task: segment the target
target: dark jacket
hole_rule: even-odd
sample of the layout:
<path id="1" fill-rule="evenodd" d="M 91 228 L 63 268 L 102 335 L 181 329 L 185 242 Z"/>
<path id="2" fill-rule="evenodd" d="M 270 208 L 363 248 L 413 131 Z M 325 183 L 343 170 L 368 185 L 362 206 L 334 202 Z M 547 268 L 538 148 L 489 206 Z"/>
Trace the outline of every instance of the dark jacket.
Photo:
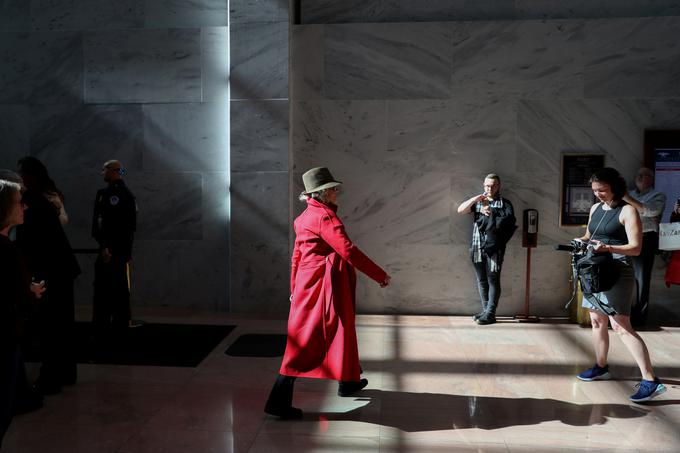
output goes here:
<path id="1" fill-rule="evenodd" d="M 0 234 L 0 289 L 1 293 L 0 302 L 0 346 L 5 347 L 15 347 L 18 343 L 23 327 L 23 322 L 27 315 L 32 301 L 30 290 L 31 280 L 19 250 L 6 236 Z"/>
<path id="2" fill-rule="evenodd" d="M 136 228 L 137 209 L 135 197 L 121 179 L 111 182 L 105 189 L 100 189 L 97 193 L 94 207 L 92 229 L 92 236 L 99 244 L 101 248 L 107 248 L 113 257 L 127 261 L 131 260 L 134 235 Z"/>
<path id="3" fill-rule="evenodd" d="M 43 194 L 28 189 L 23 195 L 23 200 L 27 207 L 24 216 L 24 223 L 17 227 L 16 243 L 26 261 L 31 276 L 37 281 L 58 278 L 74 278 L 79 275 L 81 271 L 68 239 L 59 220 L 58 214 L 54 207 Z"/>
<path id="4" fill-rule="evenodd" d="M 491 216 L 486 216 L 479 213 L 475 213 L 475 223 L 478 225 L 482 240 L 482 248 L 489 257 L 499 251 L 504 251 L 507 243 L 509 241 L 517 227 L 513 206 L 509 200 L 502 197 L 503 207 L 491 207 Z"/>

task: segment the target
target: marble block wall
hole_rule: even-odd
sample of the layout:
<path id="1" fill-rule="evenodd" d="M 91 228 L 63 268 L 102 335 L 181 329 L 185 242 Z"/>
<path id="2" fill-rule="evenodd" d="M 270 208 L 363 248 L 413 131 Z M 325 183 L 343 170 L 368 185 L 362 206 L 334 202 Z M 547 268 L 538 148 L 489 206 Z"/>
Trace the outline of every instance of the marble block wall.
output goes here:
<path id="1" fill-rule="evenodd" d="M 134 307 L 157 305 L 227 310 L 229 306 L 229 191 L 230 171 L 228 6 L 226 0 L 9 0 L 0 3 L 0 167 L 15 168 L 17 158 L 30 153 L 43 161 L 64 193 L 71 223 L 65 228 L 74 248 L 96 248 L 90 236 L 91 211 L 96 190 L 104 185 L 99 172 L 103 161 L 113 158 L 121 160 L 127 169 L 126 181 L 138 199 L 139 219 L 133 258 L 132 298 Z M 84 272 L 76 282 L 77 303 L 91 304 L 93 255 L 78 256 Z"/>
<path id="2" fill-rule="evenodd" d="M 231 179 L 231 288 L 230 309 L 235 312 L 266 313 L 287 313 L 289 292 L 289 266 L 290 258 L 289 235 L 290 226 L 289 121 L 289 10 L 287 1 L 267 0 L 230 0 L 230 24 L 231 152 L 230 157 Z"/>
<path id="3" fill-rule="evenodd" d="M 129 184 L 139 199 L 140 214 L 134 265 L 133 305 L 165 305 L 263 313 L 286 313 L 292 219 L 302 210 L 300 173 L 313 165 L 329 165 L 346 184 L 340 211 L 357 243 L 395 276 L 393 287 L 382 291 L 362 277 L 359 282 L 359 312 L 469 314 L 477 309 L 473 274 L 467 258 L 470 219 L 454 214 L 457 203 L 479 190 L 483 174 L 498 170 L 518 212 L 529 206 L 541 210 L 540 247 L 534 252 L 532 301 L 539 314 L 561 314 L 567 291 L 567 258 L 552 251 L 552 244 L 567 241 L 580 231 L 558 227 L 559 155 L 565 151 L 603 152 L 608 163 L 631 175 L 640 161 L 643 129 L 680 127 L 679 52 L 675 37 L 680 27 L 678 1 L 430 1 L 426 2 L 302 0 L 301 24 L 290 29 L 288 1 L 258 0 L 6 0 L 0 6 L 0 167 L 14 167 L 17 158 L 30 153 L 45 161 L 65 193 L 72 220 L 67 231 L 75 247 L 93 247 L 89 234 L 91 208 L 102 161 L 115 156 L 127 164 Z M 516 236 L 508 251 L 501 313 L 515 314 L 523 303 L 525 252 Z M 79 303 L 91 302 L 92 256 L 84 255 L 77 291 Z"/>
<path id="4" fill-rule="evenodd" d="M 314 19 L 320 23 L 297 25 L 292 32 L 291 95 L 292 184 L 290 194 L 292 200 L 301 188 L 299 174 L 309 167 L 327 165 L 344 184 L 339 213 L 344 220 L 351 238 L 393 276 L 393 285 L 383 291 L 365 277 L 359 277 L 358 311 L 375 313 L 470 314 L 479 310 L 479 300 L 468 252 L 471 230 L 471 217 L 456 214 L 458 204 L 480 191 L 484 174 L 497 171 L 503 180 L 503 194 L 513 202 L 519 218 L 526 207 L 540 210 L 539 247 L 532 252 L 532 312 L 541 315 L 565 315 L 564 304 L 569 298 L 569 256 L 552 250 L 555 243 L 566 243 L 583 229 L 559 227 L 560 154 L 567 152 L 594 152 L 606 155 L 606 163 L 631 178 L 643 159 L 643 132 L 645 128 L 680 128 L 680 49 L 676 40 L 680 16 L 587 18 L 587 14 L 568 19 L 425 22 L 343 23 L 333 22 L 361 22 L 370 5 L 416 5 L 411 2 L 348 2 L 364 5 L 345 18 L 346 2 L 303 1 L 303 20 L 306 5 L 327 5 Z M 526 258 L 519 232 L 509 244 L 503 275 L 502 316 L 523 312 Z M 578 3 L 584 8 L 599 2 L 526 2 L 508 2 L 538 11 L 539 3 L 553 3 L 552 16 L 560 17 L 561 3 Z M 609 2 L 610 9 L 624 3 L 630 5 L 636 2 Z M 303 208 L 293 203 L 293 216 Z M 409 21 L 407 14 L 396 19 Z M 678 2 L 666 2 L 669 8 Z"/>
<path id="5" fill-rule="evenodd" d="M 635 17 L 651 17 L 680 15 L 680 2 L 676 0 L 481 0 L 428 0 L 424 1 L 392 0 L 301 0 L 301 23 L 306 24 L 335 23 L 351 23 L 447 21 L 553 19 Z"/>

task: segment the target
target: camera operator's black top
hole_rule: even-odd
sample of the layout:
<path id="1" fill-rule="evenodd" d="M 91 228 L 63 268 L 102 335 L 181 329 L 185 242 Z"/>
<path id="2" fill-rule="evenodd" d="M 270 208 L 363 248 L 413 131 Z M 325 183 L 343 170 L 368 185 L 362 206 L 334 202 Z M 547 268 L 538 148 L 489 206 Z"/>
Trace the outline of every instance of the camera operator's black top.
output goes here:
<path id="1" fill-rule="evenodd" d="M 619 217 L 622 209 L 628 203 L 621 201 L 613 208 L 606 211 L 602 208 L 603 203 L 600 203 L 593 213 L 590 222 L 588 226 L 588 230 L 592 239 L 598 240 L 609 245 L 624 245 L 628 244 L 628 240 L 624 225 L 619 222 Z"/>

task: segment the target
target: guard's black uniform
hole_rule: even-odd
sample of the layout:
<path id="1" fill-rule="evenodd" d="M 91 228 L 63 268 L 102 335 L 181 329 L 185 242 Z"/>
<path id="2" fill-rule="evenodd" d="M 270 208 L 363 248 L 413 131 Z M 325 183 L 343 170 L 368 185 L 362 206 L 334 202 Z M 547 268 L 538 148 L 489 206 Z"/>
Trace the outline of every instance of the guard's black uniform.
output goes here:
<path id="1" fill-rule="evenodd" d="M 95 273 L 93 311 L 93 322 L 98 329 L 105 329 L 109 327 L 123 328 L 128 326 L 131 318 L 129 281 L 128 280 L 128 266 L 131 259 L 133 240 L 136 224 L 137 209 L 134 196 L 122 180 L 118 179 L 109 183 L 108 187 L 97 192 L 94 208 L 92 231 L 92 235 L 99 244 L 100 253 L 95 264 Z M 103 256 L 106 249 L 111 256 L 107 263 Z"/>

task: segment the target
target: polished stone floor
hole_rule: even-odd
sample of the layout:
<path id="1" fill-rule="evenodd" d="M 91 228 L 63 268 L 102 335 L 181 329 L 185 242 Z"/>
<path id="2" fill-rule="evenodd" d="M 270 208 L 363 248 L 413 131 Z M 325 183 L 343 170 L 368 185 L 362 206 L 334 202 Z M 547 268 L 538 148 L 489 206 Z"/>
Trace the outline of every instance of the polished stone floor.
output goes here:
<path id="1" fill-rule="evenodd" d="M 646 406 L 627 401 L 640 374 L 618 338 L 612 338 L 610 362 L 614 380 L 588 383 L 576 380 L 574 374 L 593 363 L 589 329 L 556 318 L 535 324 L 517 323 L 508 319 L 491 326 L 477 326 L 467 317 L 384 316 L 360 315 L 357 320 L 362 364 L 370 385 L 357 397 L 339 398 L 335 382 L 303 379 L 296 383 L 295 404 L 306 412 L 302 421 L 281 421 L 265 415 L 261 410 L 280 363 L 280 358 L 247 358 L 226 356 L 223 351 L 243 333 L 284 333 L 286 324 L 283 320 L 240 318 L 221 314 L 160 310 L 135 313 L 150 322 L 229 323 L 238 326 L 197 368 L 181 368 L 79 365 L 80 381 L 60 394 L 46 398 L 44 409 L 14 419 L 1 453 L 63 453 L 296 452 L 548 452 L 591 451 L 614 452 L 679 452 L 680 444 L 680 324 L 671 320 L 680 320 L 680 286 L 665 290 L 664 306 L 656 309 L 652 327 L 641 332 L 651 351 L 657 374 L 665 381 L 669 391 Z"/>

